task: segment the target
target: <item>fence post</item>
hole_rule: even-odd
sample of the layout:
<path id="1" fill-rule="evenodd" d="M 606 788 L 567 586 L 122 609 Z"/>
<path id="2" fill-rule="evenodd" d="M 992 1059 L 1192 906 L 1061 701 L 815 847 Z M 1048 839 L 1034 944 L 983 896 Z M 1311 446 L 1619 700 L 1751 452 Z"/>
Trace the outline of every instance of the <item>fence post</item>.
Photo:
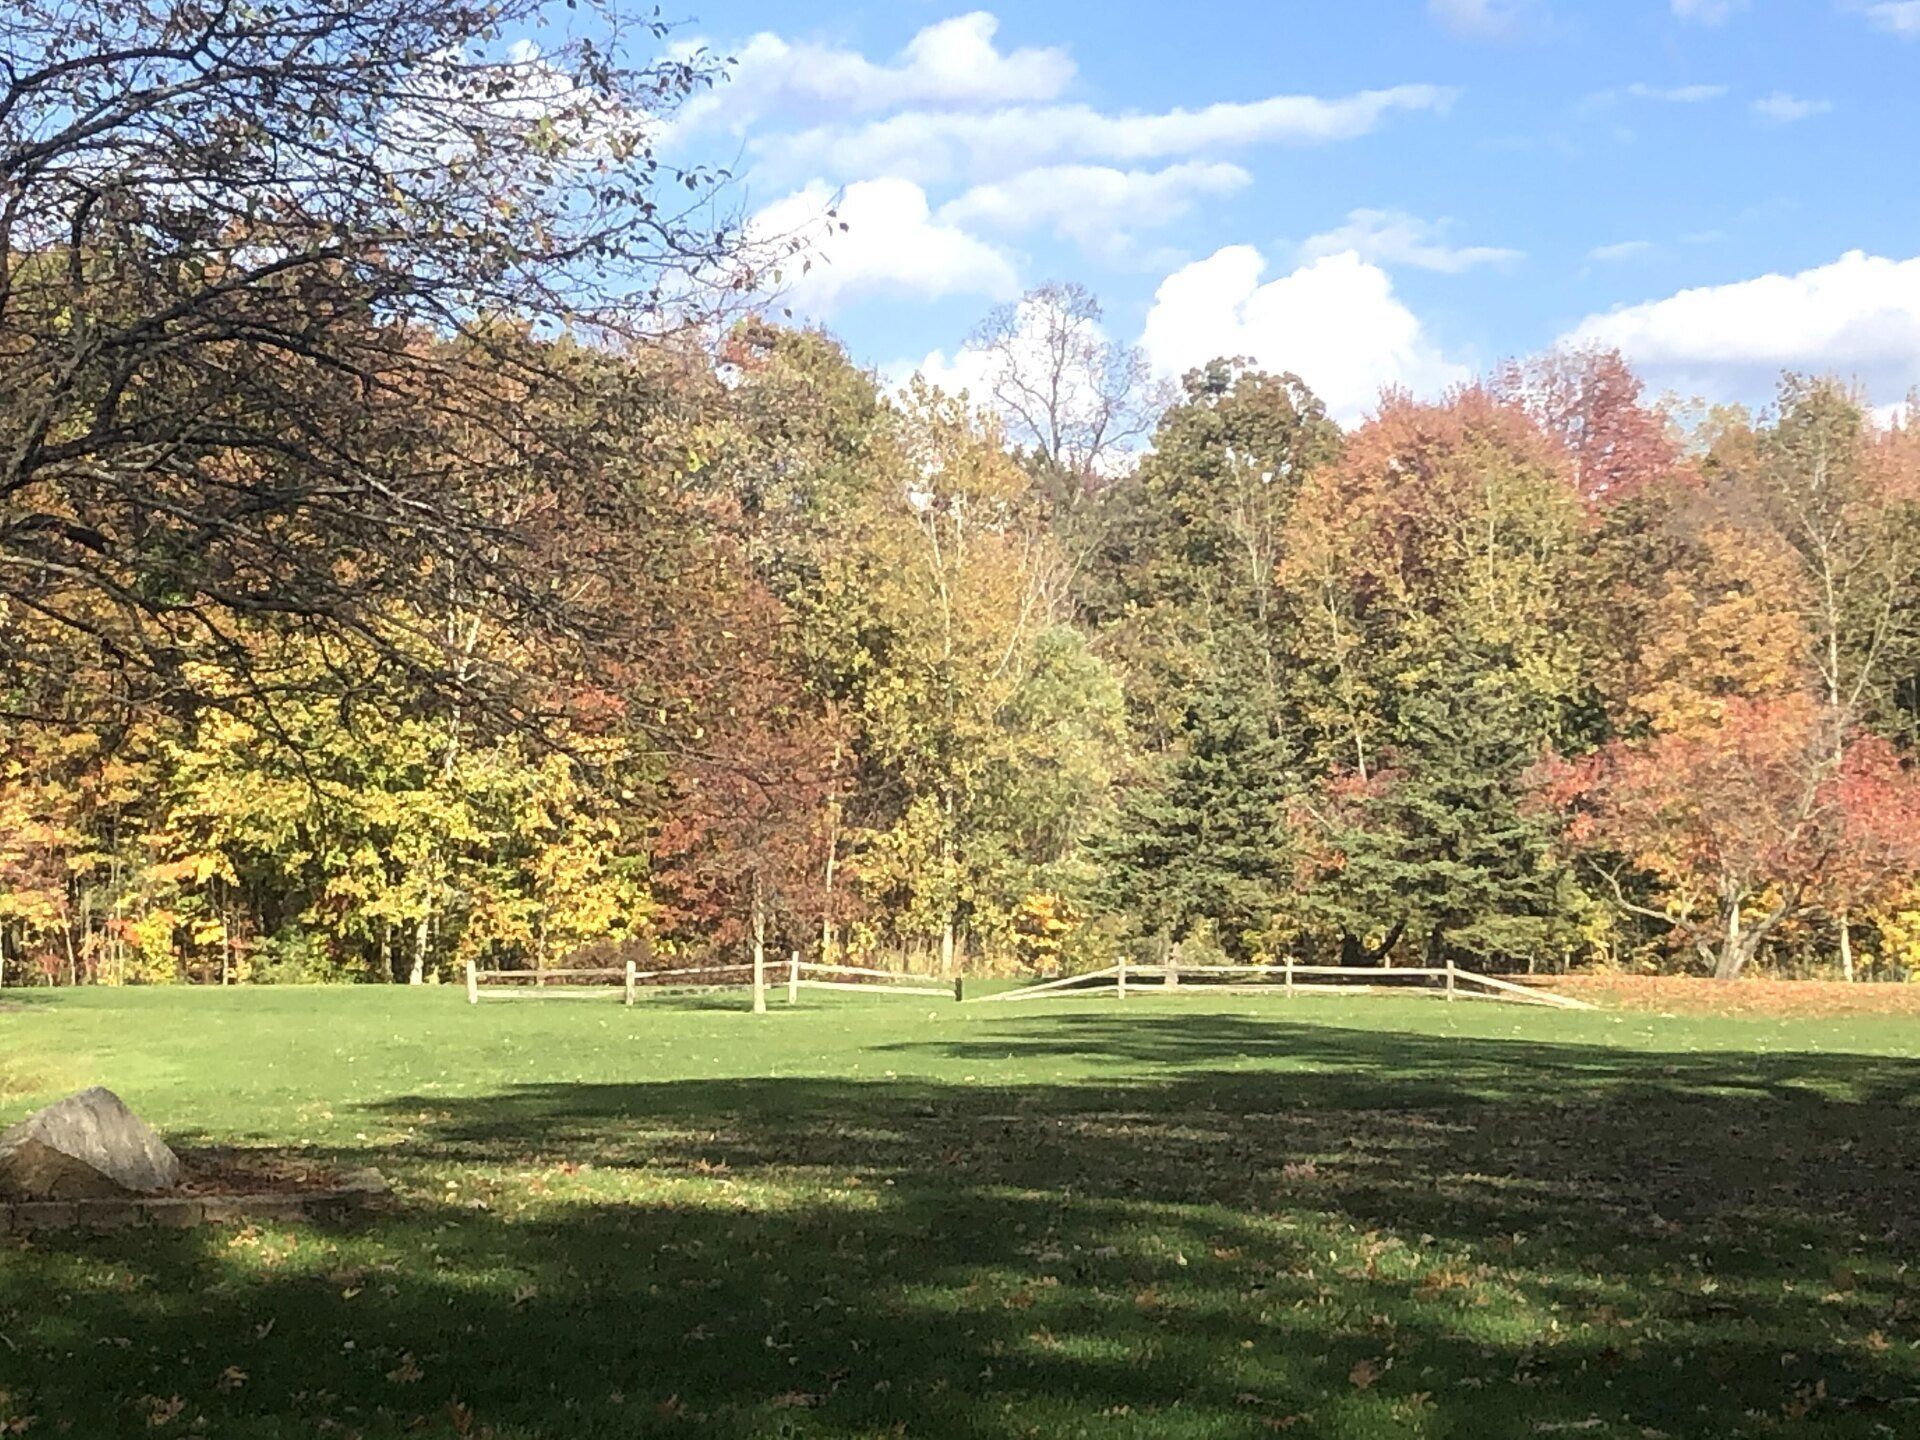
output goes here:
<path id="1" fill-rule="evenodd" d="M 1117 967 L 1117 998 L 1124 1001 L 1127 996 L 1127 981 L 1128 961 L 1126 956 L 1122 954 L 1119 959 Z"/>
<path id="2" fill-rule="evenodd" d="M 625 989 L 624 1002 L 627 1007 L 635 1005 L 637 985 L 637 963 L 630 958 L 626 963 L 625 970 Z"/>
<path id="3" fill-rule="evenodd" d="M 477 1004 L 479 998 L 477 972 L 477 963 L 470 958 L 466 964 L 466 977 L 467 997 L 470 1004 Z"/>
<path id="4" fill-rule="evenodd" d="M 790 1005 L 797 1003 L 799 991 L 801 968 L 801 961 L 799 949 L 791 951 L 787 1000 Z"/>
<path id="5" fill-rule="evenodd" d="M 1284 986 L 1287 997 L 1292 999 L 1294 992 L 1294 959 L 1290 953 L 1284 958 Z"/>
<path id="6" fill-rule="evenodd" d="M 954 993 L 954 998 L 957 1004 L 964 1000 L 963 990 L 963 981 L 962 977 L 956 976 L 953 983 Z"/>
<path id="7" fill-rule="evenodd" d="M 1451 956 L 1446 960 L 1445 971 L 1446 1000 L 1451 1003 L 1455 1000 L 1456 988 L 1456 967 L 1455 962 Z"/>

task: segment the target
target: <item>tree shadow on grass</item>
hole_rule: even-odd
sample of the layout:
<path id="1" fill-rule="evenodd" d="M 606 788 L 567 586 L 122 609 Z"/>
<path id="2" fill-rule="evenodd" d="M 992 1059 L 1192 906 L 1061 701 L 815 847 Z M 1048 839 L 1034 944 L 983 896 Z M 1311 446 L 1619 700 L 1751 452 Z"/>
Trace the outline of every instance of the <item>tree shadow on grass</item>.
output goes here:
<path id="1" fill-rule="evenodd" d="M 1425 1036 L 1171 1013 L 1146 1017 L 1053 1015 L 997 1025 L 990 1040 L 927 1042 L 948 1058 L 1095 1054 L 1167 1073 L 1124 1083 L 1018 1085 L 818 1079 L 528 1086 L 477 1099 L 397 1098 L 368 1117 L 405 1140 L 370 1142 L 332 1157 L 387 1168 L 402 1186 L 394 1210 L 342 1231 L 277 1229 L 45 1240 L 0 1252 L 0 1384 L 46 1433 L 218 1435 L 773 1436 L 1490 1436 L 1882 1436 L 1920 1429 L 1915 1125 L 1920 1063 L 1877 1057 L 1665 1054 Z"/>

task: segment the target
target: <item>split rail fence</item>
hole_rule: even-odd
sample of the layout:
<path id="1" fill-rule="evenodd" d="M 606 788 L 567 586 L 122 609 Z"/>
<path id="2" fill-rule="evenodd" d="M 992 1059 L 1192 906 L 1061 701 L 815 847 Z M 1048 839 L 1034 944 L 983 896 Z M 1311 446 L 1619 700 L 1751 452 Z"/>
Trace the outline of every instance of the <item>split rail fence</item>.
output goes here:
<path id="1" fill-rule="evenodd" d="M 468 1003 L 477 1005 L 482 998 L 605 999 L 617 988 L 625 1005 L 632 1006 L 644 990 L 665 990 L 679 993 L 750 988 L 755 1012 L 765 1011 L 771 968 L 763 959 L 662 969 L 641 968 L 631 960 L 622 968 L 547 969 L 482 969 L 470 961 L 465 972 Z M 797 1003 L 803 989 L 959 1000 L 960 981 L 856 966 L 806 962 L 794 951 L 784 968 L 788 1004 Z"/>
<path id="2" fill-rule="evenodd" d="M 1593 1010 L 1594 1006 L 1583 1000 L 1453 965 L 1388 969 L 1297 964 L 1290 960 L 1261 965 L 1120 962 L 1108 968 L 976 996 L 964 996 L 961 981 L 857 966 L 803 961 L 795 951 L 784 968 L 787 1003 L 797 1004 L 802 990 L 838 991 L 917 998 L 949 998 L 969 1004 L 1013 1003 L 1037 999 L 1111 995 L 1119 999 L 1169 996 L 1182 990 L 1241 995 L 1416 993 L 1457 1000 L 1529 1004 L 1569 1010 Z M 765 1012 L 770 968 L 763 957 L 754 961 L 644 970 L 630 961 L 623 969 L 487 970 L 467 965 L 468 1002 L 477 1004 L 484 993 L 501 998 L 606 998 L 617 985 L 625 1004 L 631 1006 L 643 990 L 698 991 L 750 988 L 754 1011 Z"/>
<path id="3" fill-rule="evenodd" d="M 1265 965 L 1201 964 L 1137 964 L 1124 959 L 1110 968 L 985 995 L 967 1001 L 971 1004 L 1003 1003 L 1070 996 L 1111 995 L 1121 999 L 1174 995 L 1184 988 L 1219 994 L 1260 995 L 1308 993 L 1366 994 L 1371 993 L 1431 994 L 1445 999 L 1530 1004 L 1570 1010 L 1591 1010 L 1597 1007 L 1579 999 L 1452 965 L 1436 967 L 1378 968 L 1296 964 L 1291 960 Z"/>

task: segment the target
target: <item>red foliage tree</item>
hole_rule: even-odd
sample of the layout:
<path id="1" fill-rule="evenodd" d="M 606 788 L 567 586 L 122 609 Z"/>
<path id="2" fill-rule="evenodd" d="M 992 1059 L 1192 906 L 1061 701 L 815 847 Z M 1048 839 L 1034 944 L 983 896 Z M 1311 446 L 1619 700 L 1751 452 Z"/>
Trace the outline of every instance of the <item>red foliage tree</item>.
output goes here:
<path id="1" fill-rule="evenodd" d="M 1576 488 L 1589 505 L 1599 507 L 1623 501 L 1675 472 L 1681 457 L 1662 417 L 1641 403 L 1643 384 L 1620 354 L 1607 348 L 1553 352 L 1524 363 L 1510 362 L 1496 378 L 1495 393 L 1520 406 L 1565 449 L 1571 460 Z"/>
<path id="2" fill-rule="evenodd" d="M 687 732 L 694 738 L 672 757 L 664 784 L 663 819 L 655 834 L 651 861 L 664 929 L 725 944 L 749 937 L 759 944 L 782 922 L 796 935 L 802 918 L 817 913 L 837 767 L 832 727 L 804 691 L 785 653 L 784 609 L 763 587 L 748 582 L 703 596 L 685 615 L 670 663 L 681 674 Z"/>
<path id="3" fill-rule="evenodd" d="M 1772 933 L 1787 922 L 1817 911 L 1836 916 L 1920 868 L 1920 783 L 1884 740 L 1847 736 L 1838 713 L 1795 698 L 1771 701 L 1731 700 L 1717 728 L 1613 745 L 1577 764 L 1554 763 L 1539 776 L 1543 799 L 1572 813 L 1567 840 L 1608 879 L 1621 906 L 1669 923 L 1725 979 L 1737 978 Z M 1622 877 L 1630 869 L 1650 878 L 1659 909 L 1636 897 Z"/>

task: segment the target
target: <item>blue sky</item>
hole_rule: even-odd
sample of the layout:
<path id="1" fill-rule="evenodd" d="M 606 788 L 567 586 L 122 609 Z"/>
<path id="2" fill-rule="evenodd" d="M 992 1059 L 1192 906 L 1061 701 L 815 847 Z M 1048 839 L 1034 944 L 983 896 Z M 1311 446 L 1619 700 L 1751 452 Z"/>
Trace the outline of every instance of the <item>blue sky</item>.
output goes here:
<path id="1" fill-rule="evenodd" d="M 1346 418 L 1363 412 L 1382 382 L 1427 391 L 1570 337 L 1621 345 L 1659 388 L 1717 399 L 1764 400 L 1781 366 L 1841 373 L 1889 406 L 1920 382 L 1920 0 L 1195 0 L 1008 0 L 985 10 L 921 0 L 826 0 L 810 6 L 711 0 L 682 33 L 739 58 L 735 81 L 678 122 L 674 151 L 738 162 L 741 200 L 767 233 L 805 229 L 837 198 L 850 232 L 827 238 L 787 303 L 844 336 L 859 359 L 898 375 L 921 363 L 942 379 L 965 381 L 964 334 L 988 308 L 1045 279 L 1078 279 L 1103 298 L 1109 330 L 1170 373 L 1222 349 L 1301 371 Z"/>

